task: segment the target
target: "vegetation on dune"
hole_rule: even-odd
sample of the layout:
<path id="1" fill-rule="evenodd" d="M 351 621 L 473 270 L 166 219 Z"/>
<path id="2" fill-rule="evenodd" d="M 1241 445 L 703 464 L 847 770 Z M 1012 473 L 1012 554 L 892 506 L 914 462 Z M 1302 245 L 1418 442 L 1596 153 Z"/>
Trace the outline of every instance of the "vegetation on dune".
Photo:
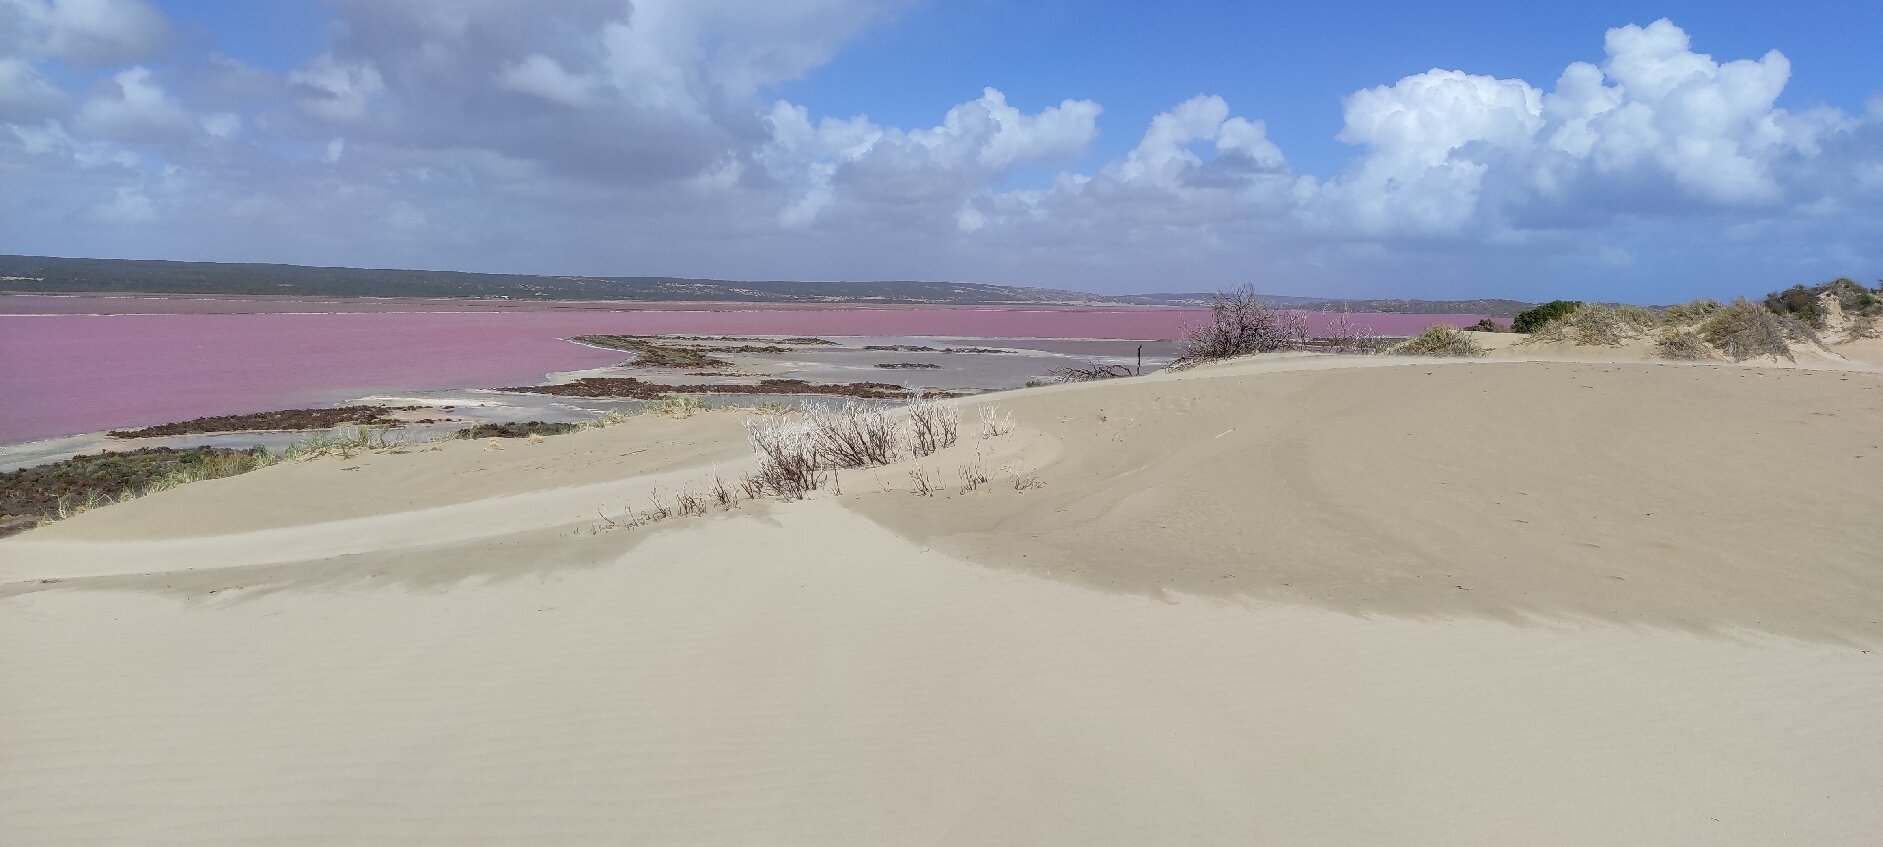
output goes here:
<path id="1" fill-rule="evenodd" d="M 1246 284 L 1216 294 L 1210 299 L 1210 322 L 1186 332 L 1179 364 L 1219 360 L 1258 353 L 1301 349 L 1307 345 L 1308 337 L 1306 313 L 1269 307 L 1252 286 Z"/>
<path id="2" fill-rule="evenodd" d="M 1675 360 L 1705 360 L 1715 358 L 1712 350 L 1700 334 L 1692 330 L 1686 329 L 1671 328 L 1662 330 L 1656 341 L 1656 355 L 1661 358 Z"/>
<path id="3" fill-rule="evenodd" d="M 162 447 L 81 455 L 66 460 L 0 474 L 0 534 L 27 529 L 39 521 L 64 518 L 95 507 L 150 494 L 190 482 L 232 476 L 271 464 L 275 459 L 260 449 L 239 450 L 207 447 L 183 449 Z"/>
<path id="4" fill-rule="evenodd" d="M 1433 356 L 1442 357 L 1477 357 L 1485 355 L 1485 350 L 1478 341 L 1465 332 L 1455 327 L 1443 325 L 1434 325 L 1415 337 L 1388 348 L 1386 352 L 1393 355 Z"/>
<path id="5" fill-rule="evenodd" d="M 1726 307 L 1720 302 L 1711 298 L 1702 298 L 1685 303 L 1672 305 L 1663 310 L 1662 317 L 1663 323 L 1672 326 L 1686 326 L 1701 323 Z"/>
<path id="6" fill-rule="evenodd" d="M 1512 331 L 1519 333 L 1531 333 L 1541 328 L 1553 320 L 1566 316 L 1575 311 L 1583 305 L 1581 301 L 1555 300 L 1518 313 L 1512 321 Z"/>
<path id="7" fill-rule="evenodd" d="M 1782 291 L 1768 294 L 1763 305 L 1776 314 L 1796 319 L 1819 331 L 1830 329 L 1832 318 L 1840 313 L 1846 317 L 1883 315 L 1883 284 L 1873 291 L 1845 277 L 1814 286 L 1795 285 Z"/>
<path id="8" fill-rule="evenodd" d="M 1660 321 L 1655 314 L 1639 306 L 1610 306 L 1595 304 L 1584 304 L 1532 330 L 1526 342 L 1563 342 L 1592 346 L 1619 346 L 1627 341 L 1642 338 L 1659 325 Z"/>
<path id="9" fill-rule="evenodd" d="M 527 422 L 491 422 L 481 423 L 456 431 L 455 437 L 466 439 L 505 438 L 524 438 L 532 436 L 545 436 L 561 434 L 582 429 L 581 424 L 561 422 L 525 421 Z"/>
<path id="10" fill-rule="evenodd" d="M 1789 361 L 1796 360 L 1790 346 L 1793 342 L 1821 344 L 1819 337 L 1809 324 L 1794 317 L 1777 313 L 1766 307 L 1740 298 L 1700 324 L 1698 334 L 1728 358 L 1737 361 L 1758 357 L 1784 358 Z"/>
<path id="11" fill-rule="evenodd" d="M 1467 331 L 1478 332 L 1486 332 L 1497 333 L 1510 331 L 1509 327 L 1499 323 L 1489 318 L 1483 318 L 1476 323 L 1463 328 Z"/>

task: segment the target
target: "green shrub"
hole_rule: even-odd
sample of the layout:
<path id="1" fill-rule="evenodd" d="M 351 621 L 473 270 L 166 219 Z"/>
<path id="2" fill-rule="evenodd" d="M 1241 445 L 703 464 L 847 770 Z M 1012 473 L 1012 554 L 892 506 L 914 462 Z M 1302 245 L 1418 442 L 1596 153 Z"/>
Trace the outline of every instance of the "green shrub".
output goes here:
<path id="1" fill-rule="evenodd" d="M 1555 300 L 1519 313 L 1513 320 L 1512 331 L 1519 333 L 1530 333 L 1542 327 L 1551 321 L 1571 314 L 1583 305 L 1581 301 Z"/>
<path id="2" fill-rule="evenodd" d="M 1387 349 L 1388 354 L 1454 357 L 1479 357 L 1485 354 L 1484 348 L 1469 335 L 1455 327 L 1436 324 L 1417 336 Z"/>
<path id="3" fill-rule="evenodd" d="M 1842 278 L 1814 286 L 1795 285 L 1783 291 L 1770 294 L 1764 300 L 1765 307 L 1775 313 L 1799 320 L 1818 330 L 1829 329 L 1830 310 L 1827 301 L 1836 301 L 1844 315 L 1854 316 L 1883 314 L 1883 297 L 1848 278 Z"/>
<path id="4" fill-rule="evenodd" d="M 1482 318 L 1477 323 L 1463 328 L 1467 331 L 1480 332 L 1489 332 L 1496 333 L 1509 331 L 1509 328 L 1504 326 L 1489 318 Z"/>

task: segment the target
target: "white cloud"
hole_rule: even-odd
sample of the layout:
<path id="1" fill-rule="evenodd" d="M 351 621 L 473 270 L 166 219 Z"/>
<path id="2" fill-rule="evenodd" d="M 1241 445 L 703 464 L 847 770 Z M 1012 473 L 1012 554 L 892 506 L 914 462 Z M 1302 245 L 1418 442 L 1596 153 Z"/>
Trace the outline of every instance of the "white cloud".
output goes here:
<path id="1" fill-rule="evenodd" d="M 119 187 L 111 200 L 93 207 L 89 216 L 96 220 L 107 223 L 146 224 L 156 221 L 158 217 L 155 207 L 149 196 L 139 189 L 130 187 Z"/>
<path id="2" fill-rule="evenodd" d="M 286 81 L 300 93 L 299 105 L 306 111 L 325 120 L 342 123 L 359 121 L 364 117 L 373 98 L 386 88 L 378 69 L 370 64 L 362 62 L 344 62 L 328 54 L 319 57 L 306 67 L 289 73 Z"/>
<path id="3" fill-rule="evenodd" d="M 96 65 L 136 60 L 153 54 L 170 39 L 169 21 L 148 0 L 0 0 L 0 37 L 13 34 L 12 50 L 87 65 Z M 8 46 L 0 42 L 0 51 Z"/>
<path id="4" fill-rule="evenodd" d="M 585 74 L 572 74 L 554 59 L 540 54 L 533 54 L 518 63 L 505 66 L 498 74 L 497 80 L 500 87 L 535 96 L 566 106 L 578 108 L 589 105 L 592 101 L 596 80 Z"/>
<path id="5" fill-rule="evenodd" d="M 63 93 L 44 78 L 33 65 L 21 59 L 0 56 L 0 122 L 27 121 L 50 115 L 66 101 Z"/>
<path id="6" fill-rule="evenodd" d="M 773 177 L 793 187 L 796 194 L 779 215 L 790 226 L 805 226 L 835 202 L 875 210 L 862 213 L 875 216 L 887 211 L 906 219 L 912 216 L 951 220 L 964 229 L 978 228 L 978 217 L 962 213 L 961 205 L 1016 165 L 1069 158 L 1081 154 L 1094 138 L 1100 106 L 1088 100 L 1067 100 L 1030 115 L 1009 104 L 1001 91 L 986 87 L 979 98 L 951 107 L 937 126 L 909 130 L 881 127 L 861 116 L 847 120 L 825 119 L 813 126 L 804 108 L 783 102 L 775 103 L 768 120 L 773 140 L 757 157 Z"/>
<path id="7" fill-rule="evenodd" d="M 0 0 L 0 87 L 0 207 L 15 245 L 81 253 L 86 236 L 135 220 L 157 250 L 228 259 L 233 245 L 294 245 L 328 261 L 744 276 L 939 277 L 1142 288 L 1196 288 L 1245 279 L 1445 281 L 1502 280 L 1493 271 L 1548 264 L 1564 275 L 1647 276 L 1679 256 L 1688 267 L 1795 268 L 1883 251 L 1862 224 L 1883 211 L 1883 98 L 1862 114 L 1779 107 L 1791 65 L 1780 53 L 1724 63 L 1697 51 L 1671 22 L 1611 30 L 1601 54 L 1538 83 L 1436 68 L 1348 95 L 1340 137 L 1354 155 L 1329 173 L 1297 173 L 1262 121 L 1205 92 L 1152 116 L 1107 114 L 1097 102 L 993 85 L 902 127 L 867 114 L 835 118 L 775 97 L 772 87 L 814 71 L 868 23 L 899 9 L 902 0 L 594 0 L 537 6 L 486 0 L 335 0 L 336 20 L 322 55 L 285 74 L 214 58 L 112 68 L 93 90 L 62 91 L 53 81 L 96 76 L 60 70 L 49 20 L 87 4 Z M 1088 161 L 1104 120 L 1106 133 L 1136 142 L 1107 161 Z"/>
<path id="8" fill-rule="evenodd" d="M 188 112 L 156 83 L 149 69 L 139 66 L 119 72 L 83 105 L 77 118 L 77 126 L 84 131 L 111 139 L 141 141 L 171 137 L 190 132 L 195 124 Z"/>

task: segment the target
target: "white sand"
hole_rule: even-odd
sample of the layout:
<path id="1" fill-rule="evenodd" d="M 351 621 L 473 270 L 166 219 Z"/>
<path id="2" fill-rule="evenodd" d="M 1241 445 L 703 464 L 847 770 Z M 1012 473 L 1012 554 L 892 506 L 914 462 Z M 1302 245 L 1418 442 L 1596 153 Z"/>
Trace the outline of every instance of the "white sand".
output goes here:
<path id="1" fill-rule="evenodd" d="M 736 418 L 649 419 L 548 442 L 293 465 L 157 495 L 0 543 L 0 843 L 617 844 L 1876 844 L 1883 833 L 1883 554 L 1883 375 L 1674 366 L 1400 362 L 1296 358 L 1003 396 L 1023 430 L 982 445 L 1006 472 L 984 491 L 914 498 L 904 467 L 845 477 L 845 495 L 595 534 L 594 508 L 745 461 Z M 951 482 L 973 443 L 925 463 Z M 1043 486 L 1016 492 L 1014 474 L 1033 474 Z"/>

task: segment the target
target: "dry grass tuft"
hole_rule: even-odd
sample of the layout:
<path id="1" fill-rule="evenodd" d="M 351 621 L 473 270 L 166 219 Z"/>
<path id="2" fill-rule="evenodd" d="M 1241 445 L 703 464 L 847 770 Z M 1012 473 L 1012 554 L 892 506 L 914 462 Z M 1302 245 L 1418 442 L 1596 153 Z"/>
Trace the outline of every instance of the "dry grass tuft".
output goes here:
<path id="1" fill-rule="evenodd" d="M 1545 342 L 1562 342 L 1590 346 L 1621 346 L 1624 342 L 1646 337 L 1661 321 L 1649 310 L 1636 306 L 1610 306 L 1585 304 L 1562 316 L 1554 319 L 1539 328 L 1522 343 Z"/>
<path id="2" fill-rule="evenodd" d="M 1395 355 L 1454 357 L 1477 357 L 1485 355 L 1483 346 L 1468 334 L 1454 327 L 1446 325 L 1435 325 L 1415 337 L 1389 348 L 1386 352 Z"/>
<path id="3" fill-rule="evenodd" d="M 1703 338 L 1696 332 L 1688 329 L 1670 329 L 1662 331 L 1656 342 L 1656 355 L 1661 358 L 1673 360 L 1706 360 L 1714 358 L 1714 353 Z"/>
<path id="4" fill-rule="evenodd" d="M 1720 311 L 1699 327 L 1699 334 L 1723 354 L 1736 362 L 1757 357 L 1783 358 L 1788 361 L 1796 361 L 1791 347 L 1792 342 L 1822 344 L 1815 331 L 1800 319 L 1780 315 L 1760 305 L 1752 303 L 1742 298 Z"/>

